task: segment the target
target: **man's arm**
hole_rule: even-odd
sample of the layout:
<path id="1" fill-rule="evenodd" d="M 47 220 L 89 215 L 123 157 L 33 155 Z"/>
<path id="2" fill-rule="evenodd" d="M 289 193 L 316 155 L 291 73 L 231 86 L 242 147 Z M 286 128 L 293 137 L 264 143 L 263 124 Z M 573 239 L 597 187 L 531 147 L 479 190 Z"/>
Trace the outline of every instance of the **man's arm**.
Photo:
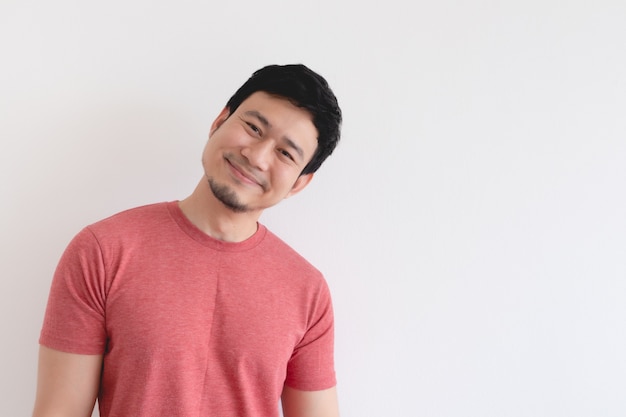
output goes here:
<path id="1" fill-rule="evenodd" d="M 299 390 L 285 386 L 282 393 L 282 405 L 284 417 L 338 417 L 339 415 L 337 392 L 335 387 L 329 389 L 317 391 L 307 391 Z"/>
<path id="2" fill-rule="evenodd" d="M 89 417 L 92 413 L 99 388 L 102 364 L 102 355 L 83 355 L 67 353 L 40 346 L 38 372 L 37 391 L 33 417 Z"/>

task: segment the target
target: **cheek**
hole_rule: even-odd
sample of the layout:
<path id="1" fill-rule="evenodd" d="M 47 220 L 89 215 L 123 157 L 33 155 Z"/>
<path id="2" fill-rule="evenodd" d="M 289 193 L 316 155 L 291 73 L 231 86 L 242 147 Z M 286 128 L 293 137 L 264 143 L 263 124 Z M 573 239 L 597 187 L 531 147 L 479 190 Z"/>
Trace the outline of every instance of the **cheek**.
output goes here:
<path id="1" fill-rule="evenodd" d="M 209 141 L 203 150 L 201 158 L 202 165 L 206 167 L 210 165 L 212 160 L 215 156 L 215 150 L 214 150 L 211 142 Z"/>
<path id="2" fill-rule="evenodd" d="M 210 152 L 209 146 L 207 143 L 204 148 L 201 157 L 201 159 L 203 163 L 208 159 L 209 152 Z"/>
<path id="3" fill-rule="evenodd" d="M 210 146 L 215 150 L 221 148 L 227 148 L 241 146 L 246 144 L 248 136 L 242 126 L 237 125 L 230 123 L 224 123 L 210 138 L 208 144 Z"/>
<path id="4" fill-rule="evenodd" d="M 299 176 L 299 170 L 289 169 L 282 169 L 276 171 L 274 177 L 275 181 L 279 182 L 281 186 L 286 190 L 290 190 L 296 182 Z"/>

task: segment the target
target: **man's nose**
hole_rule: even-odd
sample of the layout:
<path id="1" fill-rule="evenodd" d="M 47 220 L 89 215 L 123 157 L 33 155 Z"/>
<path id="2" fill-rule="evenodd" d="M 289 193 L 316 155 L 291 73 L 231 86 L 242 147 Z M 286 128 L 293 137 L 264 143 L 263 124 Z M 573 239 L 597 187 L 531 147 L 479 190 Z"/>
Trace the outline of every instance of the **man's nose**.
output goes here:
<path id="1" fill-rule="evenodd" d="M 272 140 L 259 140 L 243 148 L 241 152 L 244 157 L 246 157 L 251 165 L 256 168 L 263 171 L 268 170 L 271 159 L 273 156 L 273 150 L 274 146 Z"/>

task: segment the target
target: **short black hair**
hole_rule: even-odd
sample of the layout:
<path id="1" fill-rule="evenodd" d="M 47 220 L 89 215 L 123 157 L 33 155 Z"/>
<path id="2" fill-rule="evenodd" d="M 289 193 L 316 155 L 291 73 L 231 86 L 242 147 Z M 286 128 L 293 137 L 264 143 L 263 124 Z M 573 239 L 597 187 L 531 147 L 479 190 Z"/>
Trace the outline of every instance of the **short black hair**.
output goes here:
<path id="1" fill-rule="evenodd" d="M 305 109 L 312 115 L 313 123 L 318 133 L 318 142 L 316 150 L 312 158 L 302 171 L 301 175 L 315 172 L 329 155 L 333 152 L 339 142 L 342 119 L 342 114 L 335 95 L 324 78 L 304 65 L 300 64 L 291 64 L 287 65 L 268 65 L 256 71 L 235 93 L 228 101 L 227 106 L 231 115 L 244 100 L 257 91 L 262 91 L 272 95 L 287 99 L 296 106 Z"/>

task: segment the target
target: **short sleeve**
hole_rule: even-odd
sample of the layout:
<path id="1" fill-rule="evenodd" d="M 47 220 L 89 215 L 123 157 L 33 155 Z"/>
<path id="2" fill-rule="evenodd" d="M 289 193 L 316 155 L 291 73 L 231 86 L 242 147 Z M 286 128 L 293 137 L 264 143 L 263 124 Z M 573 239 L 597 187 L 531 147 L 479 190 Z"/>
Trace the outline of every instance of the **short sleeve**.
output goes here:
<path id="1" fill-rule="evenodd" d="M 309 326 L 304 336 L 295 349 L 288 363 L 287 374 L 285 384 L 296 389 L 311 391 L 327 389 L 336 385 L 336 379 L 334 365 L 334 316 L 331 297 L 326 281 L 322 280 L 318 294 L 313 303 L 309 317 Z"/>
<path id="2" fill-rule="evenodd" d="M 71 241 L 62 256 L 56 269 L 52 282 L 40 337 L 39 343 L 50 348 L 70 353 L 85 354 L 104 354 L 107 339 L 105 321 L 106 275 L 100 247 L 95 237 L 89 228 L 85 228 Z"/>

